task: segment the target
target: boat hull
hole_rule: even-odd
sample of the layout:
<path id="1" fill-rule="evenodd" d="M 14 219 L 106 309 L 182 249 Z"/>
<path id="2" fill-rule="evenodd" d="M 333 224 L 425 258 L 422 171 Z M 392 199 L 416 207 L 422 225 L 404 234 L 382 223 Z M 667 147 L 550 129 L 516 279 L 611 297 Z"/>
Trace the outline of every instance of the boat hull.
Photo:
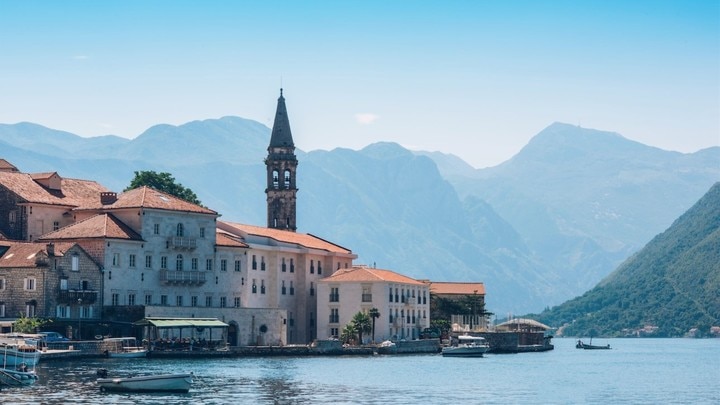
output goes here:
<path id="1" fill-rule="evenodd" d="M 443 348 L 442 353 L 441 351 L 443 357 L 483 357 L 483 355 L 489 351 L 489 346 L 475 346 L 471 347 L 449 347 Z"/>
<path id="2" fill-rule="evenodd" d="M 7 348 L 4 350 L 0 349 L 0 363 L 4 363 L 6 367 L 11 367 L 18 366 L 24 363 L 29 367 L 35 367 L 39 361 L 41 354 L 40 352 L 34 349 L 26 351 Z"/>
<path id="3" fill-rule="evenodd" d="M 39 379 L 34 371 L 19 371 L 5 368 L 7 369 L 0 369 L 0 386 L 9 386 L 13 387 L 22 386 L 28 386 L 33 384 Z"/>
<path id="4" fill-rule="evenodd" d="M 112 358 L 139 358 L 146 357 L 149 351 L 145 350 L 137 350 L 139 351 L 117 352 L 109 352 L 107 353 L 107 357 Z"/>
<path id="5" fill-rule="evenodd" d="M 193 374 L 168 374 L 166 375 L 144 376 L 124 378 L 100 378 L 96 380 L 99 387 L 104 390 L 119 392 L 170 392 L 187 393 L 192 385 L 193 379 Z"/>

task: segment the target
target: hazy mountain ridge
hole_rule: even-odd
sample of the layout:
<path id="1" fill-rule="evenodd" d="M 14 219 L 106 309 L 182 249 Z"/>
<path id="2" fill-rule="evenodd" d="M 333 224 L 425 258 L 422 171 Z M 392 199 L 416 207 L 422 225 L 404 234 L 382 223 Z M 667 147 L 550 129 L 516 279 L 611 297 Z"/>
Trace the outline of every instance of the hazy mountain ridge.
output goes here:
<path id="1" fill-rule="evenodd" d="M 667 230 L 653 238 L 644 248 L 627 260 L 615 271 L 594 288 L 583 295 L 542 313 L 537 317 L 552 326 L 563 327 L 563 334 L 571 336 L 587 336 L 591 334 L 621 336 L 641 334 L 663 337 L 684 336 L 697 327 L 696 335 L 705 336 L 710 335 L 710 326 L 720 326 L 720 217 L 720 183 L 716 183 L 697 203 L 671 225 Z"/>
<path id="2" fill-rule="evenodd" d="M 396 144 L 381 142 L 357 151 L 341 149 L 297 153 L 299 160 L 298 231 L 312 233 L 347 247 L 359 254 L 359 262 L 395 270 L 415 278 L 486 282 L 489 311 L 524 313 L 561 302 L 586 291 L 650 238 L 643 235 L 662 230 L 666 225 L 652 218 L 658 209 L 666 217 L 684 212 L 683 198 L 666 198 L 658 202 L 647 198 L 648 189 L 656 188 L 657 171 L 671 170 L 677 179 L 661 187 L 665 193 L 697 199 L 720 175 L 720 169 L 707 166 L 714 160 L 720 161 L 720 148 L 711 148 L 691 155 L 658 150 L 646 154 L 643 144 L 631 145 L 640 157 L 634 166 L 614 157 L 610 159 L 619 169 L 602 168 L 603 154 L 614 155 L 613 148 L 583 147 L 583 136 L 572 146 L 573 137 L 562 132 L 578 128 L 555 123 L 540 134 L 514 158 L 494 168 L 475 170 L 454 156 L 431 152 L 411 152 Z M 161 125 L 152 127 L 136 139 L 119 142 L 114 153 L 108 155 L 102 142 L 44 128 L 36 138 L 35 127 L 0 126 L 0 141 L 16 146 L 2 149 L 2 156 L 25 172 L 58 171 L 62 176 L 93 179 L 118 192 L 125 188 L 136 170 L 169 171 L 183 186 L 190 187 L 207 206 L 219 212 L 225 219 L 257 225 L 266 224 L 264 159 L 271 129 L 253 121 L 232 116 L 214 120 L 195 121 L 179 126 Z M 643 217 L 644 232 L 634 231 L 620 239 L 615 235 L 626 231 L 593 191 L 600 186 L 615 192 L 614 199 L 624 204 L 648 206 L 638 210 Z M 564 162 L 541 158 L 543 149 L 567 157 L 563 160 L 575 162 L 574 153 L 594 153 L 595 176 L 585 171 L 551 167 Z M 47 151 L 46 145 L 54 142 L 75 145 L 55 154 Z M 622 149 L 625 139 L 615 134 L 610 144 Z M 602 144 L 603 131 L 589 132 Z M 636 178 L 637 170 L 650 170 L 647 176 Z M 675 163 L 654 162 L 651 155 L 661 160 L 675 159 Z M 622 215 L 629 215 L 625 206 L 615 210 Z M 594 182 L 593 186 L 575 187 L 582 182 Z M 553 136 L 559 137 L 559 146 L 553 148 Z M 26 139 L 16 147 L 17 134 Z M 572 153 L 554 149 L 575 149 Z M 59 141 L 51 138 L 56 131 Z M 677 199 L 677 206 L 667 207 Z"/>

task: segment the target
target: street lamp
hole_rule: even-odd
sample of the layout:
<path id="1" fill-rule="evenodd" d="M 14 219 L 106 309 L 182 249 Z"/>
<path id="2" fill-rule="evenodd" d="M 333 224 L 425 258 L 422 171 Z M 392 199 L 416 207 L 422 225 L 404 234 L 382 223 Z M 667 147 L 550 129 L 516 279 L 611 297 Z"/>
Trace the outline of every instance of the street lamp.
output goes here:
<path id="1" fill-rule="evenodd" d="M 78 303 L 78 340 L 81 340 L 81 329 L 82 309 L 82 299 L 80 298 L 79 297 L 77 301 Z"/>

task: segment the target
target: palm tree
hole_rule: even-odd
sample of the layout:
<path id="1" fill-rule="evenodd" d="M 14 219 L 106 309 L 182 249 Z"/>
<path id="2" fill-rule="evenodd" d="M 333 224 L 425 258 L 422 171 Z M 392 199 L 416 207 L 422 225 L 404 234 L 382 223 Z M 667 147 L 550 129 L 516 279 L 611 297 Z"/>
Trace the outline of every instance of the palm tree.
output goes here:
<path id="1" fill-rule="evenodd" d="M 350 341 L 354 339 L 356 333 L 354 325 L 350 323 L 345 326 L 341 332 L 340 336 L 340 340 L 344 343 L 350 343 Z"/>
<path id="2" fill-rule="evenodd" d="M 354 327 L 358 335 L 359 344 L 363 343 L 362 337 L 363 333 L 369 333 L 372 329 L 370 318 L 366 313 L 362 312 L 358 312 L 352 317 L 351 323 Z"/>
<path id="3" fill-rule="evenodd" d="M 367 312 L 369 316 L 372 320 L 372 341 L 374 344 L 375 340 L 375 323 L 376 319 L 380 317 L 380 314 L 378 309 L 374 307 Z"/>

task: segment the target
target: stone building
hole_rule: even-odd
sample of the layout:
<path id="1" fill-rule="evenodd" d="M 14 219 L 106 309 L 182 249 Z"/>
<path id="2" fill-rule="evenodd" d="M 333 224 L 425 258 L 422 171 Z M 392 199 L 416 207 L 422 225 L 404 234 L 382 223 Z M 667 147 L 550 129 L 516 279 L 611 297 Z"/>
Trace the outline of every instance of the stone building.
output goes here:
<path id="1" fill-rule="evenodd" d="M 351 268 L 340 270 L 318 282 L 318 336 L 323 339 L 339 336 L 344 326 L 349 324 L 355 314 L 359 312 L 366 312 L 375 307 L 380 314 L 375 323 L 375 341 L 408 339 L 418 339 L 421 331 L 430 326 L 430 296 L 428 284 L 391 271 L 361 266 L 355 266 Z M 365 344 L 371 340 L 370 336 L 364 335 Z"/>

